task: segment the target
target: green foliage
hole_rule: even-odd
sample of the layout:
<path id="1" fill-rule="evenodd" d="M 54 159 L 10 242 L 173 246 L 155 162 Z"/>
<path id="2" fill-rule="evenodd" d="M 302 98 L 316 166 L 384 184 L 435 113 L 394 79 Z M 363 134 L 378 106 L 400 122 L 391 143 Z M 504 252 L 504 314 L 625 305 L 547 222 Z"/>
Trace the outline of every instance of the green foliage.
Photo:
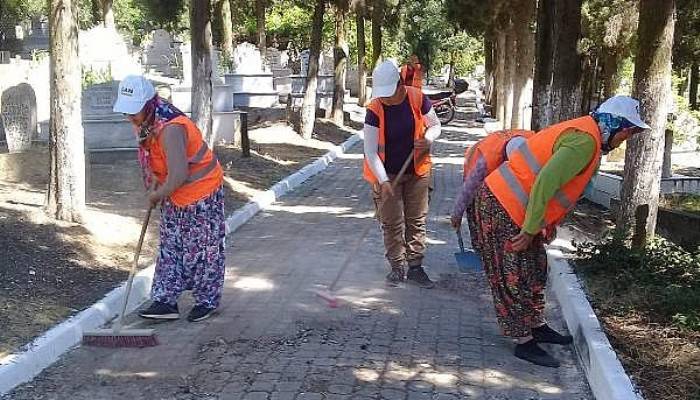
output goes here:
<path id="1" fill-rule="evenodd" d="M 673 60 L 674 68 L 678 71 L 688 66 L 693 62 L 697 62 L 700 55 L 700 37 L 697 32 L 700 32 L 700 1 L 696 0 L 677 0 L 676 11 L 677 9 L 677 18 L 674 33 Z"/>
<path id="2" fill-rule="evenodd" d="M 438 50 L 446 39 L 446 36 L 451 33 L 450 27 L 445 24 L 445 11 L 440 0 L 427 0 L 424 2 L 412 2 L 406 5 L 405 25 L 404 28 L 406 45 L 409 45 L 406 54 L 415 53 L 428 70 L 432 70 Z"/>
<path id="3" fill-rule="evenodd" d="M 113 7 L 115 18 L 115 23 L 120 30 L 129 34 L 135 45 L 139 45 L 141 42 L 145 33 L 146 26 L 144 22 L 146 19 L 146 10 L 143 6 L 145 2 L 138 0 L 114 0 Z"/>
<path id="4" fill-rule="evenodd" d="M 683 95 L 679 94 L 681 88 L 687 84 L 686 78 L 677 73 L 673 73 L 672 77 L 672 81 L 675 111 L 674 109 L 675 118 L 670 127 L 674 132 L 674 144 L 680 144 L 694 137 L 699 147 L 700 145 L 700 110 L 694 110 L 690 109 L 689 100 Z"/>
<path id="5" fill-rule="evenodd" d="M 464 32 L 459 32 L 445 40 L 437 55 L 436 59 L 435 68 L 439 70 L 453 59 L 455 70 L 455 76 L 464 76 L 475 71 L 476 66 L 484 63 L 483 50 L 483 42 L 480 38 L 471 36 Z"/>
<path id="6" fill-rule="evenodd" d="M 604 300 L 608 303 L 613 302 L 617 310 L 632 310 L 646 314 L 649 319 L 671 323 L 682 328 L 700 331 L 700 249 L 691 253 L 662 238 L 655 238 L 641 251 L 632 250 L 627 247 L 623 238 L 612 235 L 607 237 L 599 243 L 576 243 L 578 257 L 577 265 L 587 281 L 607 286 L 607 295 L 615 297 Z"/>
<path id="7" fill-rule="evenodd" d="M 431 73 L 436 73 L 451 62 L 455 62 L 455 75 L 463 75 L 473 71 L 477 64 L 483 63 L 483 41 L 481 37 L 456 28 L 457 24 L 452 22 L 456 16 L 450 16 L 451 8 L 456 3 L 442 0 L 428 0 L 424 2 L 415 2 L 405 5 L 405 19 L 403 28 L 405 35 L 405 45 L 402 52 L 405 56 L 415 53 Z M 469 32 L 476 32 L 473 28 Z"/>
<path id="8" fill-rule="evenodd" d="M 113 80 L 111 69 L 112 68 L 108 68 L 103 70 L 94 70 L 91 68 L 87 70 L 84 67 L 82 70 L 82 88 L 84 89 L 90 86 L 97 84 L 109 82 Z"/>
<path id="9" fill-rule="evenodd" d="M 488 31 L 492 9 L 497 2 L 493 0 L 489 1 L 477 0 L 445 0 L 446 17 L 450 21 L 470 35 L 476 37 L 484 35 Z"/>
<path id="10" fill-rule="evenodd" d="M 638 0 L 586 0 L 582 6 L 582 20 L 584 37 L 582 41 L 584 51 L 591 47 L 601 48 L 605 47 L 621 51 L 626 56 L 632 50 L 636 41 L 636 31 L 638 19 Z"/>
<path id="11" fill-rule="evenodd" d="M 143 15 L 149 28 L 161 28 L 175 33 L 185 31 L 189 26 L 188 6 L 189 2 L 185 0 L 140 0 L 139 2 Z"/>

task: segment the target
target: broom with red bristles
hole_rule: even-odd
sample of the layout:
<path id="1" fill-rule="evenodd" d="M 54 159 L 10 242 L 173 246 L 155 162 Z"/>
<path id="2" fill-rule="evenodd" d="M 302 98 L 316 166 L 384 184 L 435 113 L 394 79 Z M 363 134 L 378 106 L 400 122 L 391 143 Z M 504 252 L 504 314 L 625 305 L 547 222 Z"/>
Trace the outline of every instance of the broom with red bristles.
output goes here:
<path id="1" fill-rule="evenodd" d="M 352 250 L 348 254 L 332 283 L 328 286 L 326 290 L 314 290 L 313 292 L 319 297 L 325 300 L 330 308 L 337 308 L 339 304 L 337 296 L 333 293 L 336 285 L 342 276 L 365 239 L 373 225 L 368 223 L 361 233 L 359 238 Z M 413 159 L 413 153 L 407 157 L 399 172 L 391 183 L 392 190 L 395 190 L 400 180 Z"/>
<path id="2" fill-rule="evenodd" d="M 112 329 L 103 329 L 92 331 L 84 332 L 82 342 L 86 345 L 117 348 L 124 347 L 146 347 L 158 345 L 153 329 L 124 329 L 123 324 L 129 297 L 138 263 L 141 250 L 153 207 L 154 206 L 150 206 L 147 212 L 142 226 L 140 235 L 124 294 L 121 312 Z"/>

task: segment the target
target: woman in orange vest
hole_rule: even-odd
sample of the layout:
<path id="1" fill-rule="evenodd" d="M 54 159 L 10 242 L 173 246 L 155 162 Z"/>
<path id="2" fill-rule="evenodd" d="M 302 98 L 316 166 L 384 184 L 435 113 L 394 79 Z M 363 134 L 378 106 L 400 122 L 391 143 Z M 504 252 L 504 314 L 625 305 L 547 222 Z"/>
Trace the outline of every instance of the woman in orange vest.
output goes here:
<path id="1" fill-rule="evenodd" d="M 408 62 L 401 67 L 401 78 L 404 83 L 404 85 L 414 87 L 422 91 L 422 78 L 423 70 L 418 58 L 415 54 L 411 54 L 408 59 Z"/>
<path id="2" fill-rule="evenodd" d="M 471 232 L 480 254 L 493 296 L 498 321 L 503 334 L 516 340 L 515 356 L 539 365 L 557 367 L 560 363 L 540 347 L 537 343 L 570 344 L 573 337 L 560 334 L 546 324 L 543 314 L 545 303 L 544 294 L 547 277 L 547 260 L 543 230 L 552 232 L 576 203 L 598 168 L 601 154 L 617 147 L 630 136 L 650 127 L 640 118 L 638 101 L 627 96 L 616 96 L 606 101 L 591 115 L 555 124 L 536 133 L 509 155 L 507 160 L 486 177 L 484 183 L 478 190 L 468 216 L 474 222 L 475 232 Z"/>
<path id="3" fill-rule="evenodd" d="M 382 226 L 386 256 L 391 269 L 386 278 L 388 284 L 393 287 L 406 280 L 426 289 L 434 286 L 421 264 L 426 250 L 426 223 L 431 166 L 430 150 L 431 144 L 440 134 L 440 123 L 429 100 L 416 88 L 405 86 L 400 78 L 398 67 L 391 61 L 383 61 L 373 72 L 372 100 L 368 106 L 363 130 L 365 158 L 363 176 L 370 183 L 379 219 Z M 410 156 L 411 163 L 394 190 L 391 183 Z"/>
<path id="4" fill-rule="evenodd" d="M 526 130 L 504 130 L 490 133 L 489 135 L 466 150 L 463 169 L 463 183 L 461 192 L 456 200 L 451 218 L 452 226 L 456 229 L 460 228 L 463 216 L 466 210 L 471 207 L 476 191 L 482 184 L 486 176 L 492 172 L 506 160 L 508 155 L 518 147 L 525 142 L 526 138 L 532 136 L 535 132 Z M 475 231 L 474 227 L 470 226 L 470 232 Z"/>
<path id="5" fill-rule="evenodd" d="M 161 209 L 159 253 L 151 293 L 152 305 L 138 314 L 143 318 L 166 320 L 178 319 L 180 315 L 177 303 L 179 295 L 185 290 L 192 290 L 195 303 L 187 318 L 191 323 L 209 318 L 219 305 L 224 278 L 225 264 L 224 248 L 225 230 L 223 171 L 216 157 L 203 139 L 201 133 L 194 123 L 179 110 L 158 96 L 152 84 L 142 76 L 127 76 L 120 82 L 118 97 L 113 110 L 125 115 L 135 127 L 138 134 L 139 159 L 144 173 L 144 182 L 149 189 L 148 198 L 151 207 L 160 204 Z"/>

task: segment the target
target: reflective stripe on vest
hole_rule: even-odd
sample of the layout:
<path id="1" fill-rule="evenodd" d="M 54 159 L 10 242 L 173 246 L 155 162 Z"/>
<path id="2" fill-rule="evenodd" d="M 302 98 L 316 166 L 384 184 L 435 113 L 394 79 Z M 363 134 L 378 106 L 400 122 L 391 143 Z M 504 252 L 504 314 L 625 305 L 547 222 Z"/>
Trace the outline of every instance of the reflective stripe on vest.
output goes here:
<path id="1" fill-rule="evenodd" d="M 552 156 L 556 142 L 563 133 L 572 129 L 589 134 L 596 142 L 595 152 L 590 162 L 584 170 L 557 190 L 547 204 L 545 211 L 543 225 L 551 226 L 558 224 L 574 206 L 596 170 L 600 156 L 601 138 L 597 123 L 589 116 L 579 118 L 559 123 L 544 129 L 531 137 L 511 155 L 510 159 L 488 176 L 485 181 L 490 190 L 499 201 L 514 222 L 520 226 L 523 226 L 529 199 L 529 194 L 542 168 Z"/>
<path id="2" fill-rule="evenodd" d="M 521 137 L 526 139 L 532 136 L 536 132 L 525 130 L 503 130 L 493 132 L 470 147 L 465 152 L 465 159 L 463 169 L 463 177 L 467 177 L 473 168 L 475 168 L 477 160 L 477 155 L 481 155 L 486 163 L 486 175 L 488 175 L 500 166 L 506 160 L 506 147 L 510 140 L 516 137 Z"/>
<path id="3" fill-rule="evenodd" d="M 185 182 L 186 183 L 191 183 L 201 179 L 205 177 L 217 167 L 218 163 L 218 159 L 212 151 L 212 158 L 208 164 L 204 167 L 194 172 L 191 172 Z M 190 167 L 202 161 L 207 154 L 209 150 L 206 142 L 202 141 L 202 145 L 196 154 L 187 161 Z"/>

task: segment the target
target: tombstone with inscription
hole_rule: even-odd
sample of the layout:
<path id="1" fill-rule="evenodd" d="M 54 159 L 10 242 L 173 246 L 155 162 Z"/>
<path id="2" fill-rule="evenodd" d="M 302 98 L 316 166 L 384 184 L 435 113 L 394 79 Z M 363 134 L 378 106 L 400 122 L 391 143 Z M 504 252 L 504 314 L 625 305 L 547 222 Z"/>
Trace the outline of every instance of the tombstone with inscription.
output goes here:
<path id="1" fill-rule="evenodd" d="M 4 91 L 0 99 L 0 114 L 2 118 L 6 142 L 10 153 L 26 151 L 30 149 L 33 141 L 37 135 L 37 110 L 36 97 L 33 89 L 28 83 L 21 83 L 21 84 L 11 87 Z"/>
<path id="2" fill-rule="evenodd" d="M 131 124 L 123 115 L 113 112 L 113 106 L 117 96 L 118 80 L 105 83 L 93 85 L 83 90 L 82 97 L 82 107 L 83 125 L 86 147 L 92 149 L 136 148 L 137 144 Z"/>
<path id="3" fill-rule="evenodd" d="M 332 59 L 329 62 L 327 57 L 322 54 L 319 58 L 319 71 L 317 79 L 317 107 L 327 110 L 331 108 L 334 88 L 334 75 L 332 71 L 329 74 L 324 72 L 323 66 L 324 58 L 333 68 Z M 308 72 L 308 68 L 310 57 L 310 51 L 307 49 L 300 52 L 301 75 L 289 75 L 291 95 L 293 103 L 292 106 L 296 107 L 301 105 L 306 87 L 306 83 Z"/>
<path id="4" fill-rule="evenodd" d="M 175 47 L 174 39 L 170 33 L 162 29 L 158 29 L 153 31 L 151 39 L 145 44 L 145 48 L 143 52 L 144 62 L 147 69 L 152 69 L 156 72 L 165 76 L 173 77 L 179 74 L 177 49 Z"/>
<path id="5" fill-rule="evenodd" d="M 235 106 L 254 107 L 272 107 L 278 103 L 279 94 L 274 88 L 274 81 L 273 74 L 264 63 L 260 53 L 256 46 L 250 43 L 241 43 L 235 48 L 232 56 L 233 60 L 233 73 L 224 75 L 226 83 L 233 86 L 234 102 Z"/>

